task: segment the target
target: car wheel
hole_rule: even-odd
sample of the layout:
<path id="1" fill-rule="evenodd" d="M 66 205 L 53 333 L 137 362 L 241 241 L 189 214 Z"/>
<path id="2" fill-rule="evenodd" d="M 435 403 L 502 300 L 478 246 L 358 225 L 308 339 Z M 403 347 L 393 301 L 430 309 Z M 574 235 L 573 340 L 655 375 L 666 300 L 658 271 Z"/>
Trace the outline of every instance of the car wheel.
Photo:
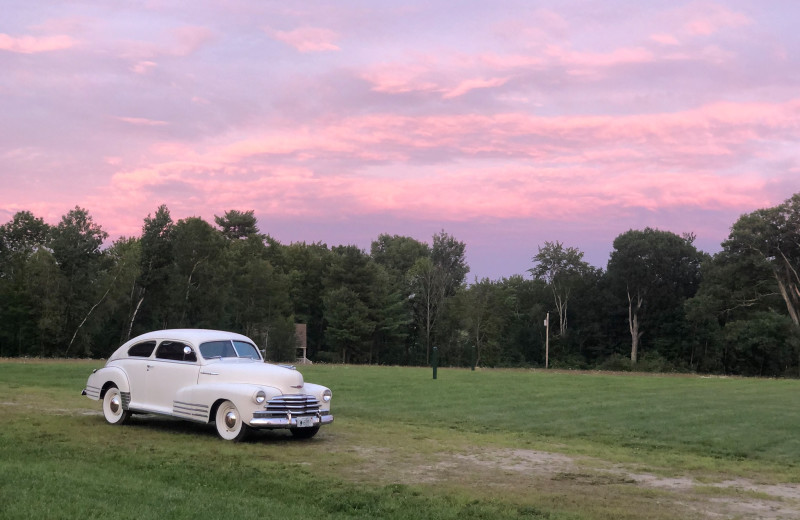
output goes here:
<path id="1" fill-rule="evenodd" d="M 219 406 L 216 413 L 215 422 L 217 433 L 223 439 L 237 442 L 245 439 L 251 428 L 244 423 L 236 406 L 231 401 L 223 401 Z"/>
<path id="2" fill-rule="evenodd" d="M 122 398 L 121 393 L 117 387 L 113 386 L 106 390 L 103 401 L 103 413 L 107 423 L 119 425 L 124 424 L 130 417 L 130 412 L 124 409 L 122 405 Z"/>
<path id="3" fill-rule="evenodd" d="M 291 428 L 290 430 L 294 438 L 301 439 L 309 439 L 315 436 L 321 427 L 318 425 L 313 427 L 307 428 Z"/>

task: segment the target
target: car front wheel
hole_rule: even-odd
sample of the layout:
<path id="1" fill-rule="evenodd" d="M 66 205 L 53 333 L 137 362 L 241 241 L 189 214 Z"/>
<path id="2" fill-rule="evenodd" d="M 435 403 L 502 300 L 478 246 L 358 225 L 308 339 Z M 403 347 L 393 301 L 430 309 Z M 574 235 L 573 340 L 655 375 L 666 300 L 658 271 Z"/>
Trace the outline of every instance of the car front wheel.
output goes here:
<path id="1" fill-rule="evenodd" d="M 124 424 L 130 417 L 130 412 L 124 409 L 122 405 L 122 398 L 121 393 L 117 387 L 114 386 L 107 389 L 103 399 L 103 413 L 107 423 L 119 425 Z"/>
<path id="2" fill-rule="evenodd" d="M 249 433 L 250 427 L 244 423 L 236 406 L 231 401 L 223 401 L 219 406 L 216 413 L 215 422 L 217 433 L 222 439 L 236 442 L 244 440 Z"/>

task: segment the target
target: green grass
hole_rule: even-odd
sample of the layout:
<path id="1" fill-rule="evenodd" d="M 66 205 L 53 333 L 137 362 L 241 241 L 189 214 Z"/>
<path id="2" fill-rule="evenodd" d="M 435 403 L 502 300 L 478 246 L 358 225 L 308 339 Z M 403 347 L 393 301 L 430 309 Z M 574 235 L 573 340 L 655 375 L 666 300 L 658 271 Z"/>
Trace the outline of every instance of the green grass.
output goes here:
<path id="1" fill-rule="evenodd" d="M 513 441 L 520 439 L 592 444 L 594 448 L 634 453 L 643 451 L 684 456 L 700 456 L 735 462 L 751 460 L 768 467 L 776 464 L 784 468 L 797 469 L 800 454 L 800 381 L 732 378 L 669 377 L 513 370 L 440 370 L 438 380 L 431 379 L 431 370 L 396 367 L 314 366 L 302 369 L 309 381 L 318 381 L 335 389 L 337 411 L 348 420 L 391 422 L 479 433 L 503 433 Z"/>
<path id="2" fill-rule="evenodd" d="M 565 373 L 538 371 L 441 369 L 435 382 L 429 369 L 327 365 L 300 367 L 306 379 L 333 388 L 335 423 L 309 442 L 298 442 L 281 432 L 262 433 L 248 443 L 234 444 L 218 440 L 212 427 L 152 416 L 138 417 L 127 427 L 108 426 L 99 414 L 100 404 L 79 395 L 92 368 L 103 366 L 99 361 L 33 361 L 0 361 L 0 412 L 5 426 L 0 430 L 0 518 L 368 518 L 429 518 L 433 519 L 506 518 L 558 519 L 681 518 L 687 514 L 684 503 L 713 493 L 713 487 L 701 486 L 696 496 L 678 500 L 668 491 L 633 486 L 633 479 L 606 470 L 619 465 L 658 475 L 688 475 L 707 483 L 742 477 L 768 483 L 800 483 L 800 381 Z M 504 466 L 518 449 L 555 452 L 575 457 L 581 467 L 547 473 L 520 472 Z M 653 500 L 665 504 L 654 510 Z"/>

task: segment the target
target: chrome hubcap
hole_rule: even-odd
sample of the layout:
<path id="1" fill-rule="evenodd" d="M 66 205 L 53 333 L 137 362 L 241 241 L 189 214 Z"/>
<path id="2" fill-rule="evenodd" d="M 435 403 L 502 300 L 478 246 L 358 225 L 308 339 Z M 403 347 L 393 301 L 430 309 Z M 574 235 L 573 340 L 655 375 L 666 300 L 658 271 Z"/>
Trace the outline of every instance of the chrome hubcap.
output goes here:
<path id="1" fill-rule="evenodd" d="M 120 410 L 121 406 L 121 403 L 120 398 L 118 395 L 114 395 L 111 399 L 109 403 L 109 407 L 110 411 L 114 414 L 118 414 Z"/>
<path id="2" fill-rule="evenodd" d="M 228 429 L 233 429 L 236 425 L 238 421 L 238 418 L 235 410 L 228 410 L 225 415 L 224 420 L 225 424 Z"/>

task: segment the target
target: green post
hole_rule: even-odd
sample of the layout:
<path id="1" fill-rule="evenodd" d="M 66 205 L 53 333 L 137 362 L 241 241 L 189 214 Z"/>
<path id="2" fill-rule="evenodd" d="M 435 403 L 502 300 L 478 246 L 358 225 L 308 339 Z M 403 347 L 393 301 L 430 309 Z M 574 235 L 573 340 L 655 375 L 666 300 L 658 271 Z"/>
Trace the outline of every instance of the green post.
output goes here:
<path id="1" fill-rule="evenodd" d="M 438 349 L 437 347 L 433 347 L 432 357 L 431 358 L 433 374 L 433 380 L 437 379 L 438 357 Z"/>
<path id="2" fill-rule="evenodd" d="M 475 370 L 476 362 L 476 347 L 473 345 L 471 349 L 471 370 L 473 371 Z"/>

